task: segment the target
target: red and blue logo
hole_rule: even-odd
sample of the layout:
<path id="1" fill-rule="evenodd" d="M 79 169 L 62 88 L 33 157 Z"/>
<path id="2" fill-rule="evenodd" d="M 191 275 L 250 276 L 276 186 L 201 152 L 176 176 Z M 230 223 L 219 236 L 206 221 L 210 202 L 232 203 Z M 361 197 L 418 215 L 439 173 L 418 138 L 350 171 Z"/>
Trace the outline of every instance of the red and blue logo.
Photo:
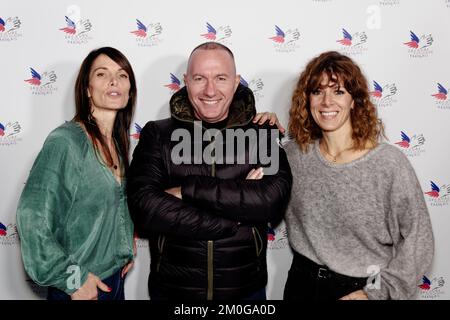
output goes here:
<path id="1" fill-rule="evenodd" d="M 10 17 L 5 20 L 0 17 L 0 33 L 6 33 L 11 32 L 20 28 L 21 24 L 21 22 L 19 18 L 17 17 Z"/>
<path id="2" fill-rule="evenodd" d="M 179 90 L 181 86 L 181 82 L 178 78 L 177 76 L 172 73 L 170 73 L 170 84 L 163 85 L 168 88 L 172 91 L 175 92 Z"/>
<path id="3" fill-rule="evenodd" d="M 42 75 L 35 70 L 34 68 L 30 67 L 31 74 L 31 78 L 24 80 L 26 82 L 33 86 L 46 86 L 51 84 L 55 82 L 57 78 L 57 77 L 54 71 L 48 72 L 44 72 Z"/>
<path id="4" fill-rule="evenodd" d="M 290 52 L 294 51 L 297 47 L 296 46 L 297 41 L 300 37 L 300 33 L 297 28 L 284 30 L 276 24 L 275 27 L 275 36 L 269 37 L 269 38 L 274 44 L 275 48 L 280 52 Z"/>
<path id="5" fill-rule="evenodd" d="M 346 29 L 342 28 L 342 30 L 343 38 L 339 40 L 335 41 L 346 47 L 352 47 L 360 45 L 366 42 L 367 40 L 367 36 L 365 32 L 357 32 L 353 34 L 350 34 Z"/>
<path id="6" fill-rule="evenodd" d="M 396 94 L 397 90 L 397 88 L 395 84 L 388 84 L 384 86 L 381 86 L 378 82 L 374 80 L 373 83 L 374 87 L 374 91 L 370 91 L 370 95 L 378 99 L 383 99 L 387 98 Z"/>
<path id="7" fill-rule="evenodd" d="M 281 225 L 274 228 L 273 227 L 269 225 L 267 233 L 268 247 L 271 250 L 284 249 L 288 247 L 287 233 L 285 225 Z"/>
<path id="8" fill-rule="evenodd" d="M 130 32 L 138 37 L 146 37 L 147 35 L 147 28 L 140 20 L 136 19 L 137 25 L 137 29 L 136 31 L 132 31 Z"/>
<path id="9" fill-rule="evenodd" d="M 432 181 L 430 181 L 431 185 L 431 191 L 430 191 L 424 193 L 433 198 L 438 198 L 440 193 L 440 188 Z"/>
<path id="10" fill-rule="evenodd" d="M 431 281 L 424 275 L 422 279 L 422 284 L 419 285 L 419 288 L 423 290 L 430 290 L 431 288 Z"/>
<path id="11" fill-rule="evenodd" d="M 417 286 L 421 289 L 421 294 L 422 298 L 429 299 L 438 299 L 443 293 L 441 289 L 445 284 L 445 281 L 443 277 L 434 277 L 434 278 L 430 280 L 425 274 L 422 278 L 422 283 Z"/>
<path id="12" fill-rule="evenodd" d="M 209 22 L 206 23 L 207 29 L 207 33 L 200 35 L 203 37 L 208 40 L 210 40 L 212 41 L 216 40 L 217 31 L 216 30 Z"/>
<path id="13" fill-rule="evenodd" d="M 410 30 L 410 41 L 404 43 L 404 45 L 408 46 L 409 48 L 416 49 L 420 49 L 425 48 L 431 46 L 433 42 L 433 38 L 431 34 L 425 35 L 423 35 L 419 38 L 414 32 Z"/>
<path id="14" fill-rule="evenodd" d="M 214 41 L 218 42 L 230 37 L 232 33 L 230 26 L 221 26 L 218 28 L 213 27 L 209 22 L 206 22 L 206 25 L 207 33 L 201 34 L 201 36 L 210 41 Z"/>
<path id="15" fill-rule="evenodd" d="M 68 16 L 65 16 L 66 26 L 62 28 L 58 29 L 69 35 L 73 36 L 76 35 L 80 35 L 84 33 L 88 32 L 92 29 L 92 25 L 89 20 L 90 19 L 82 20 L 81 20 L 77 23 L 69 18 Z"/>
<path id="16" fill-rule="evenodd" d="M 436 93 L 431 95 L 438 100 L 443 101 L 445 101 L 447 98 L 448 93 L 448 89 L 445 88 L 442 84 L 438 83 L 437 82 L 438 89 L 438 93 Z"/>
<path id="17" fill-rule="evenodd" d="M 137 123 L 134 124 L 135 129 L 135 133 L 131 135 L 132 138 L 136 140 L 139 140 L 140 136 L 140 133 L 142 129 L 140 125 Z"/>
<path id="18" fill-rule="evenodd" d="M 270 39 L 276 43 L 284 43 L 285 41 L 285 36 L 286 36 L 284 32 L 281 28 L 276 25 L 275 24 L 275 29 L 276 35 L 272 37 L 268 38 Z"/>
<path id="19" fill-rule="evenodd" d="M 7 228 L 4 224 L 0 222 L 0 236 L 6 236 L 7 234 Z"/>
<path id="20" fill-rule="evenodd" d="M 440 185 L 434 182 L 435 181 L 430 181 L 431 189 L 431 190 L 424 193 L 424 194 L 428 196 L 427 198 L 431 206 L 446 206 L 450 204 L 450 184 L 446 185 Z"/>
<path id="21" fill-rule="evenodd" d="M 162 27 L 160 23 L 151 23 L 147 25 L 145 25 L 141 20 L 137 19 L 136 18 L 137 30 L 136 30 L 129 32 L 133 34 L 138 38 L 152 38 L 162 33 Z"/>
<path id="22" fill-rule="evenodd" d="M 5 22 L 0 16 L 0 32 L 4 32 L 5 30 Z"/>
<path id="23" fill-rule="evenodd" d="M 267 233 L 268 239 L 268 241 L 274 241 L 275 239 L 275 229 L 270 227 L 268 229 L 268 235 Z"/>
<path id="24" fill-rule="evenodd" d="M 403 148 L 407 149 L 411 149 L 416 148 L 424 144 L 425 143 L 425 139 L 423 135 L 424 134 L 416 135 L 416 134 L 411 137 L 410 137 L 403 131 L 401 131 L 401 141 L 397 142 L 395 142 L 395 144 Z"/>
<path id="25" fill-rule="evenodd" d="M 4 137 L 5 138 L 10 137 L 16 135 L 21 132 L 21 127 L 19 123 L 17 121 L 12 123 L 10 122 L 9 122 L 5 125 L 4 126 L 1 122 L 0 125 L 0 137 Z"/>
<path id="26" fill-rule="evenodd" d="M 72 35 L 76 34 L 76 26 L 75 22 L 70 19 L 69 17 L 65 16 L 65 19 L 67 26 L 63 28 L 58 29 L 68 34 Z"/>

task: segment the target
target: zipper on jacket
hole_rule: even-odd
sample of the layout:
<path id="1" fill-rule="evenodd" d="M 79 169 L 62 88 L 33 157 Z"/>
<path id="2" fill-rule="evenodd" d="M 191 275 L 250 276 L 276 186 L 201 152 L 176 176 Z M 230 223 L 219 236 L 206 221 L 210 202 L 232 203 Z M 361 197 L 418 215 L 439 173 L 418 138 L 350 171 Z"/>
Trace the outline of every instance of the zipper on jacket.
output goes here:
<path id="1" fill-rule="evenodd" d="M 158 273 L 159 271 L 162 258 L 162 255 L 164 247 L 165 239 L 166 239 L 165 236 L 159 236 L 158 239 L 158 250 L 159 254 L 156 270 Z"/>
<path id="2" fill-rule="evenodd" d="M 258 230 L 254 227 L 252 227 L 252 230 L 255 242 L 256 252 L 256 256 L 259 257 L 262 251 L 263 247 L 263 241 Z M 258 240 L 259 238 L 259 242 L 258 244 Z"/>
<path id="3" fill-rule="evenodd" d="M 207 300 L 212 300 L 213 298 L 213 241 L 209 240 L 207 244 L 207 283 L 208 281 L 207 288 Z"/>

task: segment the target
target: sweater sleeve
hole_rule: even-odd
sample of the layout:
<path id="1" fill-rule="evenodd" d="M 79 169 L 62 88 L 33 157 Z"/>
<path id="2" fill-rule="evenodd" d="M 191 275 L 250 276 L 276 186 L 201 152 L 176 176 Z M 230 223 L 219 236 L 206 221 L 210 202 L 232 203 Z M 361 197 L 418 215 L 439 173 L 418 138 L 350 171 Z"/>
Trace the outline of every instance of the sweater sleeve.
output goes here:
<path id="1" fill-rule="evenodd" d="M 68 171 L 73 164 L 73 160 L 70 145 L 63 137 L 50 135 L 36 159 L 20 198 L 17 210 L 17 225 L 20 238 L 21 250 L 25 270 L 36 283 L 43 286 L 54 286 L 70 295 L 78 289 L 87 279 L 88 270 L 74 261 L 65 251 L 64 247 L 58 242 L 56 233 L 64 229 L 64 218 L 70 207 L 72 198 L 70 185 L 73 180 Z"/>
<path id="2" fill-rule="evenodd" d="M 194 202 L 203 208 L 210 208 L 222 216 L 231 219 L 245 223 L 275 222 L 282 219 L 289 198 L 292 181 L 292 176 L 288 162 L 284 150 L 280 148 L 278 161 L 279 167 L 276 174 L 265 176 L 259 180 L 233 179 L 222 179 L 205 176 L 189 176 L 184 181 L 182 188 L 182 195 L 185 200 L 189 202 Z"/>
<path id="3" fill-rule="evenodd" d="M 434 251 L 434 240 L 430 218 L 421 188 L 412 166 L 406 156 L 400 153 L 393 179 L 392 187 L 390 191 L 390 230 L 393 237 L 393 257 L 386 267 L 380 270 L 381 282 L 379 288 L 375 286 L 371 289 L 365 289 L 369 299 L 412 299 L 417 292 L 420 281 L 431 265 Z"/>
<path id="4" fill-rule="evenodd" d="M 147 236 L 152 233 L 162 234 L 198 240 L 211 240 L 223 238 L 235 234 L 239 225 L 235 222 L 218 216 L 205 209 L 200 209 L 165 192 L 167 187 L 168 174 L 165 166 L 160 134 L 154 122 L 150 122 L 141 130 L 140 140 L 133 154 L 133 158 L 130 167 L 127 187 L 128 199 L 131 216 L 135 224 L 136 231 L 143 236 Z"/>

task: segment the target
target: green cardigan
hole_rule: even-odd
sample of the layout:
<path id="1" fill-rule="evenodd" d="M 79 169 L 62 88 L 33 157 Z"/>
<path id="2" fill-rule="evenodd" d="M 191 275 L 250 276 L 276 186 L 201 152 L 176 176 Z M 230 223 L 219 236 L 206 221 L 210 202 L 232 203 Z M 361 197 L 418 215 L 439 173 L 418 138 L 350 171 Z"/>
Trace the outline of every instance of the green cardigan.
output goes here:
<path id="1" fill-rule="evenodd" d="M 47 138 L 42 149 L 34 163 L 18 204 L 17 215 L 17 225 L 21 242 L 22 257 L 25 269 L 31 278 L 37 283 L 44 286 L 52 286 L 71 294 L 76 291 L 79 286 L 83 285 L 89 272 L 103 279 L 112 275 L 133 258 L 133 225 L 128 211 L 125 188 L 125 179 L 120 185 L 107 166 L 100 161 L 90 140 L 80 125 L 74 122 L 67 122 L 54 130 Z"/>

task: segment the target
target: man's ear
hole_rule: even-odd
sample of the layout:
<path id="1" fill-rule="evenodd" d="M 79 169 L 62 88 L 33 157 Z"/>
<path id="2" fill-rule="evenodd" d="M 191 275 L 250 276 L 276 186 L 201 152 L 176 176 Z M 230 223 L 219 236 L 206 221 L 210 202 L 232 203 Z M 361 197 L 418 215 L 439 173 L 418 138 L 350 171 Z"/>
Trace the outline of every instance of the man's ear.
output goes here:
<path id="1" fill-rule="evenodd" d="M 240 82 L 241 77 L 240 74 L 238 74 L 236 75 L 235 84 L 235 90 L 236 90 Z"/>

